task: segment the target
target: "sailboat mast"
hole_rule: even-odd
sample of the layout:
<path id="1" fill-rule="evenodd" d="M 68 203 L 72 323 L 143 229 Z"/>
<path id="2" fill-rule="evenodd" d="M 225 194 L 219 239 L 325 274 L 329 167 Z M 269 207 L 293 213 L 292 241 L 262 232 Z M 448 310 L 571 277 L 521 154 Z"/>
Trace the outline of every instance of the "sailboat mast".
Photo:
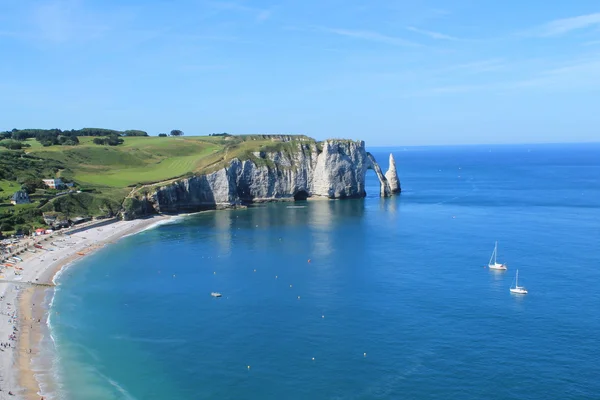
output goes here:
<path id="1" fill-rule="evenodd" d="M 518 269 L 516 272 L 516 283 L 515 287 L 518 288 Z"/>
<path id="2" fill-rule="evenodd" d="M 497 240 L 495 243 L 494 256 L 494 264 L 497 264 L 497 242 L 498 244 Z"/>

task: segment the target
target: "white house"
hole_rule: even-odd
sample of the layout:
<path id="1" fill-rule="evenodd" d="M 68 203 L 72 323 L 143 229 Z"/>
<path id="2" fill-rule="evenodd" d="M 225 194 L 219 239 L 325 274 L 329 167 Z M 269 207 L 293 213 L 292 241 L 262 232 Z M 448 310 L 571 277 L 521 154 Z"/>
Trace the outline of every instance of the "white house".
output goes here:
<path id="1" fill-rule="evenodd" d="M 43 179 L 44 184 L 49 188 L 52 189 L 59 189 L 63 187 L 65 185 L 64 184 L 61 179 L 57 178 L 59 179 Z"/>

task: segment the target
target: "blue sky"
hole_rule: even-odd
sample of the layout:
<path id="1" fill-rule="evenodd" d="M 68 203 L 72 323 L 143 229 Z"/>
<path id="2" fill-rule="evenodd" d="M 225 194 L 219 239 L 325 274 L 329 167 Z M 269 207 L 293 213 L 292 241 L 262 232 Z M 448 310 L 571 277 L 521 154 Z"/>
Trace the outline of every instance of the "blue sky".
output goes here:
<path id="1" fill-rule="evenodd" d="M 91 127 L 146 130 L 152 134 L 181 128 L 187 135 L 217 132 L 244 133 L 302 133 L 321 139 L 334 136 L 366 140 L 369 145 L 393 145 L 600 141 L 600 5 L 598 1 L 443 0 L 433 1 L 353 0 L 211 1 L 189 0 L 0 0 L 0 130 L 32 127 L 65 129 Z"/>

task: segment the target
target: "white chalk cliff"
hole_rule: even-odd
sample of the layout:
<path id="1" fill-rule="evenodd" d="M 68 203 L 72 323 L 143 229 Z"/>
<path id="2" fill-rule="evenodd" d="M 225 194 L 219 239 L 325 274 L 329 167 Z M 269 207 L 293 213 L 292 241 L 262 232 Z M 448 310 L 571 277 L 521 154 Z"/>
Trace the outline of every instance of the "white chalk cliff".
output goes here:
<path id="1" fill-rule="evenodd" d="M 394 160 L 390 157 L 390 167 L 385 176 L 373 156 L 365 150 L 364 141 L 328 140 L 321 143 L 296 141 L 292 142 L 296 147 L 294 151 L 255 152 L 250 160 L 232 159 L 228 166 L 209 174 L 199 175 L 152 187 L 152 189 L 136 193 L 125 202 L 124 218 L 129 219 L 156 212 L 177 213 L 229 207 L 256 202 L 284 200 L 303 200 L 310 197 L 317 197 L 333 199 L 352 198 L 360 198 L 365 196 L 365 177 L 368 169 L 374 169 L 380 182 L 380 195 L 386 197 L 400 191 Z"/>

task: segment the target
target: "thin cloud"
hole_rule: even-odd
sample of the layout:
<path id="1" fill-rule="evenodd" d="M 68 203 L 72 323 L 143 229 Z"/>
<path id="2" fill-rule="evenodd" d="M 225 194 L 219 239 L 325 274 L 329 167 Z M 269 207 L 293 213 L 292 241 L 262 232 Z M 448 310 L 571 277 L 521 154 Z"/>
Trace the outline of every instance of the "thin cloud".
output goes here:
<path id="1" fill-rule="evenodd" d="M 223 70 L 229 67 L 226 65 L 214 64 L 216 65 L 209 64 L 205 65 L 201 64 L 184 64 L 177 67 L 180 72 L 206 72 L 219 70 Z"/>
<path id="2" fill-rule="evenodd" d="M 254 10 L 253 8 L 234 2 L 228 1 L 212 1 L 214 2 L 209 2 L 208 5 L 214 8 L 223 10 L 238 11 L 249 11 Z"/>
<path id="3" fill-rule="evenodd" d="M 443 9 L 437 8 L 430 9 L 432 10 L 430 11 L 434 14 L 442 16 L 450 15 L 451 13 L 450 11 Z"/>
<path id="4" fill-rule="evenodd" d="M 271 18 L 271 17 L 273 13 L 271 10 L 263 10 L 259 12 L 256 18 L 257 21 L 259 22 L 263 22 Z"/>
<path id="5" fill-rule="evenodd" d="M 406 97 L 434 97 L 439 96 L 461 94 L 468 93 L 485 91 L 490 90 L 494 90 L 498 89 L 500 85 L 497 83 L 489 83 L 491 84 L 469 85 L 449 85 L 429 88 L 425 89 L 415 92 L 406 94 Z"/>
<path id="6" fill-rule="evenodd" d="M 325 28 L 324 31 L 342 36 L 350 37 L 365 40 L 383 43 L 397 46 L 416 47 L 421 46 L 414 42 L 401 38 L 385 35 L 374 31 L 354 30 L 334 28 Z"/>
<path id="7" fill-rule="evenodd" d="M 112 34 L 123 31 L 123 27 L 127 27 L 135 18 L 135 13 L 132 9 L 122 8 L 101 11 L 86 7 L 82 1 L 76 0 L 50 0 L 25 6 L 26 16 L 22 17 L 22 22 L 14 36 L 43 43 L 49 43 L 57 45 L 79 44 L 106 38 Z"/>
<path id="8" fill-rule="evenodd" d="M 496 71 L 505 69 L 507 65 L 503 59 L 488 59 L 486 60 L 482 60 L 471 62 L 453 65 L 447 67 L 441 70 L 445 72 L 450 71 L 465 71 L 473 73 L 478 73 Z"/>
<path id="9" fill-rule="evenodd" d="M 478 84 L 453 84 L 427 88 L 407 94 L 408 97 L 429 97 L 464 94 L 478 92 L 501 94 L 516 92 L 520 93 L 538 91 L 560 93 L 588 91 L 600 91 L 600 75 L 596 72 L 600 70 L 600 58 L 590 58 L 578 60 L 569 64 L 541 70 L 534 72 L 527 77 L 522 77 L 514 80 L 494 81 Z"/>
<path id="10" fill-rule="evenodd" d="M 525 87 L 530 88 L 534 87 L 569 91 L 580 89 L 589 90 L 596 90 L 600 89 L 600 74 L 597 73 L 600 71 L 600 59 L 583 59 L 571 64 L 542 71 L 536 76 L 530 79 L 520 81 L 515 84 L 516 87 L 521 88 Z"/>
<path id="11" fill-rule="evenodd" d="M 410 31 L 424 35 L 437 40 L 449 40 L 454 41 L 459 40 L 458 38 L 448 35 L 437 32 L 421 29 L 414 27 L 407 27 L 406 29 Z"/>
<path id="12" fill-rule="evenodd" d="M 246 5 L 231 1 L 214 1 L 207 4 L 212 7 L 219 10 L 229 11 L 250 13 L 255 15 L 256 22 L 262 23 L 262 22 L 266 21 L 272 17 L 273 11 L 269 9 L 262 9 L 246 6 Z"/>
<path id="13" fill-rule="evenodd" d="M 532 30 L 530 33 L 535 36 L 545 37 L 558 36 L 566 34 L 573 31 L 588 28 L 593 26 L 600 25 L 600 13 L 593 13 L 591 14 L 583 15 L 575 17 L 554 20 Z"/>

